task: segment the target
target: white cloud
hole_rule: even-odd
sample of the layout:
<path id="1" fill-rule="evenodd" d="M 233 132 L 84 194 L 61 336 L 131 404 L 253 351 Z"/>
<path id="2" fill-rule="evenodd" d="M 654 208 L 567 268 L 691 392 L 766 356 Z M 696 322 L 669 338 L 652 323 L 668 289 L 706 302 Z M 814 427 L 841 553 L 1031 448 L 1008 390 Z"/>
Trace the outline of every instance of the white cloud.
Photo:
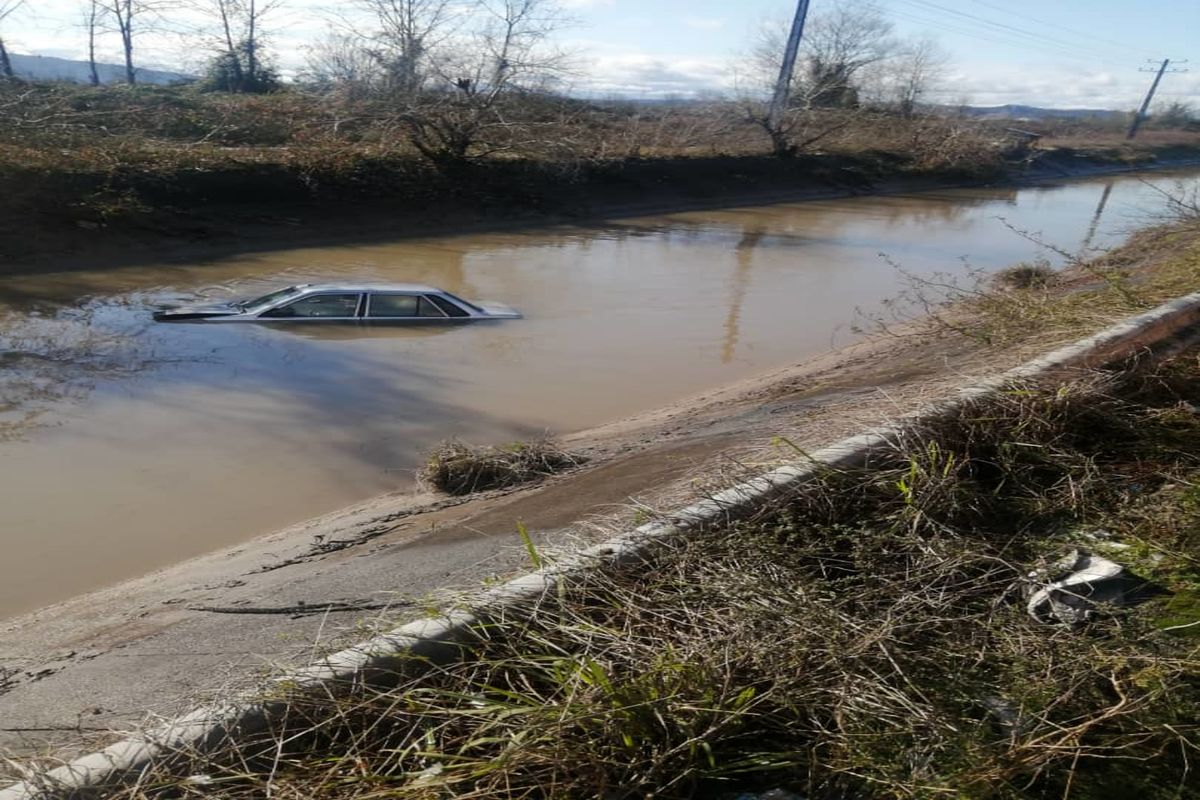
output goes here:
<path id="1" fill-rule="evenodd" d="M 941 90 L 935 93 L 937 100 L 952 102 L 965 97 L 974 105 L 1024 104 L 1057 107 L 1132 109 L 1140 103 L 1149 84 L 1149 77 L 1133 71 L 1129 76 L 1115 74 L 1106 70 L 1091 71 L 1062 65 L 1029 66 L 1021 69 L 1001 68 L 985 71 L 960 71 L 946 77 Z M 1178 74 L 1168 83 L 1165 79 L 1158 96 L 1163 99 L 1200 100 L 1200 76 Z"/>
<path id="2" fill-rule="evenodd" d="M 595 94 L 605 95 L 609 94 L 636 97 L 693 96 L 704 92 L 728 90 L 733 84 L 733 71 L 729 62 L 722 59 L 702 59 L 652 55 L 633 52 L 601 55 L 592 59 L 587 68 L 587 76 L 581 83 L 580 88 Z"/>
<path id="3" fill-rule="evenodd" d="M 694 17 L 684 17 L 684 23 L 687 27 L 700 30 L 717 30 L 722 28 L 726 25 L 726 20 L 722 18 Z"/>

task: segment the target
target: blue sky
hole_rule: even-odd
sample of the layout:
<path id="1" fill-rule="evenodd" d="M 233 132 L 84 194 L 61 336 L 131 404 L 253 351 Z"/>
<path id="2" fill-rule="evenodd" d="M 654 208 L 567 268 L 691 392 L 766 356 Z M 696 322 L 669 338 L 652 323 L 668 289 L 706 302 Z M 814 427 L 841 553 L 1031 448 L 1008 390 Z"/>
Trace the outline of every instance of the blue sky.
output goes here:
<path id="1" fill-rule="evenodd" d="M 1167 76 L 1159 92 L 1161 99 L 1200 102 L 1200 0 L 1059 0 L 876 0 L 902 36 L 933 36 L 952 58 L 938 98 L 951 103 L 964 98 L 975 104 L 1026 103 L 1039 105 L 1129 108 L 1139 102 L 1152 76 L 1138 71 L 1151 65 L 1146 60 L 1196 58 L 1193 72 Z M 795 6 L 791 0 L 562 0 L 579 23 L 559 35 L 564 43 L 582 53 L 583 73 L 577 81 L 577 91 L 600 95 L 653 96 L 727 90 L 733 86 L 734 64 L 765 19 L 789 18 Z M 81 0 L 31 0 L 29 9 L 2 31 L 12 50 L 78 58 L 83 52 L 82 35 L 74 23 Z M 274 39 L 282 67 L 295 68 L 302 64 L 304 43 L 327 27 L 318 15 L 340 4 L 326 0 L 284 0 L 291 7 Z M 145 41 L 146 66 L 194 66 L 195 53 L 176 37 L 162 36 Z M 844 0 L 811 0 L 811 14 L 818 14 Z M 115 58 L 115 41 L 102 47 Z"/>

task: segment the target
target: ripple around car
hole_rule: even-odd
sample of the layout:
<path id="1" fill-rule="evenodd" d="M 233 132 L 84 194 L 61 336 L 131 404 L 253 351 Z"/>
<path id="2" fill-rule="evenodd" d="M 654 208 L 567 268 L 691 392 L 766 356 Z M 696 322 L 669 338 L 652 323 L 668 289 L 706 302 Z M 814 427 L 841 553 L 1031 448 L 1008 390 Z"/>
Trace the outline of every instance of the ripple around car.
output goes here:
<path id="1" fill-rule="evenodd" d="M 520 313 L 503 304 L 486 302 L 474 303 L 438 288 L 417 284 L 301 284 L 278 290 L 256 298 L 219 304 L 167 307 L 154 311 L 154 320 L 164 322 L 324 322 L 411 323 L 463 322 L 484 319 L 514 319 L 522 317 Z"/>

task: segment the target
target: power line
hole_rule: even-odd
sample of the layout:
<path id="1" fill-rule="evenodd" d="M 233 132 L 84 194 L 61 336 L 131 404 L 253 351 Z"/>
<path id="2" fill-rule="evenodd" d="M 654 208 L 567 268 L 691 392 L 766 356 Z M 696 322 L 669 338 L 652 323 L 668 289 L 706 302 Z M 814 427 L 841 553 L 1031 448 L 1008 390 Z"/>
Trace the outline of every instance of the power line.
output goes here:
<path id="1" fill-rule="evenodd" d="M 1057 50 L 1065 48 L 1095 58 L 1110 58 L 1109 53 L 1097 50 L 1040 33 L 957 10 L 928 0 L 896 0 L 923 11 L 951 15 L 960 19 L 951 20 L 959 25 L 973 25 L 983 29 L 992 36 L 1003 36 L 1010 39 L 1014 38 L 1023 44 L 1044 47 L 1051 47 Z"/>
<path id="2" fill-rule="evenodd" d="M 1050 54 L 1057 57 L 1116 66 L 1130 66 L 1130 61 L 1111 61 L 1111 56 L 1088 53 L 1074 53 L 1046 46 L 1040 43 L 1012 38 L 998 38 L 999 34 L 987 35 L 976 30 L 950 24 L 940 20 L 933 20 L 908 13 L 893 13 L 894 16 L 922 25 L 981 41 L 1007 46 L 1039 51 L 1044 54 Z"/>
<path id="3" fill-rule="evenodd" d="M 1023 28 L 993 20 L 936 3 L 929 0 L 900 0 L 911 5 L 916 5 L 935 12 L 947 13 L 966 20 L 970 23 L 994 29 L 1006 35 L 1017 35 L 1046 43 L 1055 46 L 1072 48 L 1092 52 L 1091 48 Z"/>
<path id="4" fill-rule="evenodd" d="M 1123 49 L 1128 48 L 1128 43 L 1097 37 L 1094 33 L 1082 31 L 1034 17 L 1022 12 L 1017 12 L 1005 7 L 992 4 L 983 0 L 970 0 L 976 4 L 992 10 L 1020 18 L 1026 21 L 1036 23 L 1040 25 L 1060 30 L 1077 37 L 1093 42 L 1101 43 Z M 1140 54 L 1149 54 L 1148 50 Z"/>
<path id="5" fill-rule="evenodd" d="M 997 32 L 980 30 L 952 24 L 940 19 L 936 20 L 911 14 L 901 13 L 894 13 L 894 16 L 936 29 L 946 31 L 977 40 L 1005 46 L 1035 51 L 1060 57 L 1092 62 L 1101 62 L 1111 64 L 1123 63 L 1128 66 L 1130 62 L 1114 62 L 1111 55 L 1092 52 L 1074 52 L 1058 47 L 1052 47 L 1040 42 L 1032 41 L 1011 36 L 1003 36 Z"/>

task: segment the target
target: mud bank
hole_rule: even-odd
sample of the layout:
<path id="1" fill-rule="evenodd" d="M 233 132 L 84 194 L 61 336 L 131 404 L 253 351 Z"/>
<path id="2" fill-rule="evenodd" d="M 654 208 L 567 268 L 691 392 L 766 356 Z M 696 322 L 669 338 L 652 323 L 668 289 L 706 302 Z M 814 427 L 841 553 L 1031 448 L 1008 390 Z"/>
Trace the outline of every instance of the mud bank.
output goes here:
<path id="1" fill-rule="evenodd" d="M 303 193 L 283 186 L 273 193 L 248 184 L 244 203 L 211 203 L 202 187 L 181 187 L 155 211 L 110 223 L 73 217 L 69 207 L 44 209 L 0 230 L 0 275 L 71 271 L 177 261 L 200 261 L 294 247 L 369 244 L 411 237 L 522 229 L 671 212 L 992 185 L 1019 186 L 1068 178 L 1181 167 L 1200 163 L 1200 149 L 1175 145 L 1127 160 L 1106 151 L 1046 150 L 1001 169 L 921 171 L 907 168 L 901 159 L 884 153 L 856 158 L 813 155 L 784 160 L 768 157 L 736 157 L 633 159 L 567 177 L 523 164 L 496 164 L 474 167 L 469 173 L 439 176 L 416 197 L 353 199 L 337 204 L 304 202 Z"/>

